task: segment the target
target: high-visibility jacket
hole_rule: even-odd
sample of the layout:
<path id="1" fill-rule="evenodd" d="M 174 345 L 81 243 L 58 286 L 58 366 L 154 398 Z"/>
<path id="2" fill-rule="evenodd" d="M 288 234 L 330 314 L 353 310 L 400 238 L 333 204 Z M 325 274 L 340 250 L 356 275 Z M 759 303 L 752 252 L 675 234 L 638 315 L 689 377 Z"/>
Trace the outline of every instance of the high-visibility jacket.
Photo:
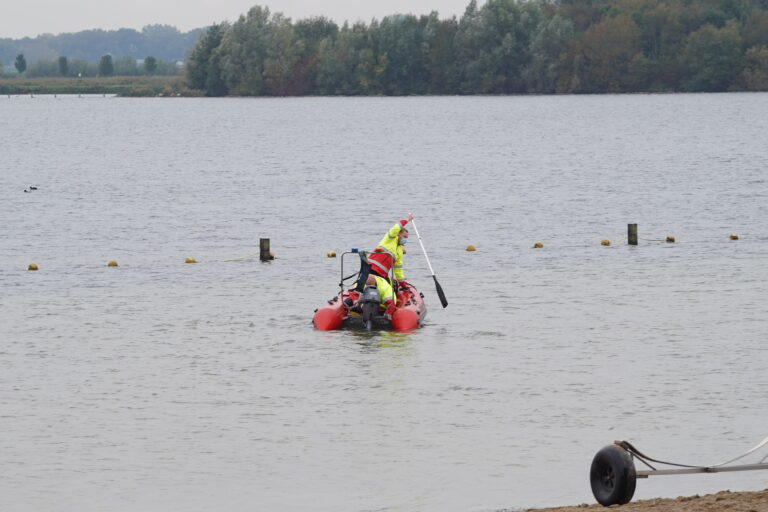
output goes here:
<path id="1" fill-rule="evenodd" d="M 408 220 L 401 220 L 393 226 L 381 240 L 378 247 L 373 252 L 368 254 L 368 261 L 373 272 L 383 277 L 389 277 L 390 270 L 394 270 L 394 275 L 397 280 L 404 280 L 403 263 L 403 250 L 402 246 L 398 244 L 398 235 L 403 227 L 407 224 Z"/>
<path id="2" fill-rule="evenodd" d="M 396 296 L 392 287 L 388 279 L 378 276 L 374 276 L 376 281 L 376 285 L 379 291 L 380 297 L 380 305 L 385 307 L 389 301 L 396 303 Z"/>

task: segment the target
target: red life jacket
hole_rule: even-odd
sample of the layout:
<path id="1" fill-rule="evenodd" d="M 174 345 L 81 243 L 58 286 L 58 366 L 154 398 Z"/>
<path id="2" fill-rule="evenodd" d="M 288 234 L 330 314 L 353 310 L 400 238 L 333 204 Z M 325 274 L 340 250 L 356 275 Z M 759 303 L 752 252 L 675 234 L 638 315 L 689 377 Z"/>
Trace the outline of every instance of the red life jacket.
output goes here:
<path id="1" fill-rule="evenodd" d="M 374 252 L 368 255 L 368 261 L 371 267 L 372 272 L 376 273 L 381 277 L 388 278 L 391 269 L 395 258 L 390 252 L 380 247 L 377 247 Z"/>

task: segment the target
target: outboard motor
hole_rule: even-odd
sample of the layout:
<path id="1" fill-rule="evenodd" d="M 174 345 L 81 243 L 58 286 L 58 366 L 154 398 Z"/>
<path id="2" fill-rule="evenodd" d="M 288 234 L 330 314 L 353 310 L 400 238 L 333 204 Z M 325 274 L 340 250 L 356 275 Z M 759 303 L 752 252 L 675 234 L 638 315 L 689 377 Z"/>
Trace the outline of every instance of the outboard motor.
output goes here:
<path id="1" fill-rule="evenodd" d="M 359 299 L 359 302 L 362 306 L 362 319 L 364 327 L 368 330 L 372 329 L 374 317 L 379 308 L 380 300 L 379 290 L 375 287 L 371 286 L 366 286 L 363 291 Z"/>

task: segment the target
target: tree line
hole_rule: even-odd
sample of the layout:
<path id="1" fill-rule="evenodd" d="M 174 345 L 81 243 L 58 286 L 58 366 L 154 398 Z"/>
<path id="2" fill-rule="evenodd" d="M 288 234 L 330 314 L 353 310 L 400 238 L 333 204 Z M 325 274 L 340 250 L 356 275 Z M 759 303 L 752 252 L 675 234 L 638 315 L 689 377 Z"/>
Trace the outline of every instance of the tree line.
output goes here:
<path id="1" fill-rule="evenodd" d="M 55 35 L 51 34 L 44 34 L 34 38 L 10 39 L 0 37 L 0 62 L 11 65 L 18 54 L 24 54 L 30 68 L 38 61 L 54 62 L 61 56 L 66 56 L 72 61 L 98 62 L 104 55 L 110 54 L 116 59 L 131 57 L 135 59 L 141 59 L 148 55 L 167 62 L 183 61 L 189 51 L 194 45 L 203 29 L 196 29 L 186 32 L 181 32 L 172 25 L 146 25 L 141 31 L 130 29 L 109 30 L 90 30 Z"/>
<path id="2" fill-rule="evenodd" d="M 89 62 L 82 59 L 70 59 L 65 56 L 61 56 L 54 60 L 40 60 L 29 67 L 25 56 L 22 52 L 14 60 L 14 67 L 18 73 L 28 78 L 49 77 L 88 77 L 158 75 L 178 75 L 181 71 L 176 62 L 163 61 L 153 56 L 148 56 L 140 61 L 133 57 L 125 57 L 114 59 L 110 53 L 100 57 L 97 62 Z"/>
<path id="3" fill-rule="evenodd" d="M 481 6 L 471 0 L 462 16 L 441 19 L 436 11 L 426 15 L 394 15 L 366 23 L 338 24 L 319 16 L 294 22 L 279 13 L 272 14 L 267 7 L 255 6 L 233 23 L 214 24 L 201 34 L 186 63 L 185 76 L 188 86 L 211 96 L 234 95 L 365 95 L 619 93 L 626 92 L 768 90 L 768 0 L 488 0 Z"/>

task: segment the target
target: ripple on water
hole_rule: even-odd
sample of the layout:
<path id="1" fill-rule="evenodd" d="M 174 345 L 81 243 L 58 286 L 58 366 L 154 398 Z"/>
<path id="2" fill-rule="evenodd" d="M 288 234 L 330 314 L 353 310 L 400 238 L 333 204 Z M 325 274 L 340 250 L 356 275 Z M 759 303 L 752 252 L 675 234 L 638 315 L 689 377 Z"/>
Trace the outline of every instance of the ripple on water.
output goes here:
<path id="1" fill-rule="evenodd" d="M 3 158 L 12 170 L 1 177 L 0 218 L 8 219 L 0 250 L 0 427 L 0 466 L 7 484 L 0 502 L 12 510 L 252 510 L 255 503 L 268 510 L 487 510 L 591 502 L 585 470 L 598 448 L 620 437 L 661 458 L 709 464 L 743 451 L 765 436 L 760 409 L 768 383 L 764 364 L 766 243 L 764 120 L 768 94 L 570 97 L 224 99 L 10 101 L 2 109 L 8 127 Z M 406 257 L 406 276 L 423 290 L 430 311 L 426 326 L 415 333 L 318 332 L 311 328 L 311 312 L 338 291 L 339 261 L 325 258 L 326 251 L 373 245 L 396 217 L 414 210 L 424 243 L 450 305 L 440 309 L 428 268 L 414 239 Z M 640 482 L 637 498 L 764 486 L 757 475 L 745 474 L 705 479 Z M 394 207 L 381 208 L 382 174 L 405 190 Z M 675 245 L 645 240 L 630 248 L 623 239 L 628 222 L 637 222 L 643 239 L 677 238 Z M 253 257 L 260 237 L 269 237 L 277 259 L 266 264 Z M 35 194 L 17 193 L 30 183 L 40 184 Z M 37 274 L 24 270 L 33 261 L 41 265 Z"/>

